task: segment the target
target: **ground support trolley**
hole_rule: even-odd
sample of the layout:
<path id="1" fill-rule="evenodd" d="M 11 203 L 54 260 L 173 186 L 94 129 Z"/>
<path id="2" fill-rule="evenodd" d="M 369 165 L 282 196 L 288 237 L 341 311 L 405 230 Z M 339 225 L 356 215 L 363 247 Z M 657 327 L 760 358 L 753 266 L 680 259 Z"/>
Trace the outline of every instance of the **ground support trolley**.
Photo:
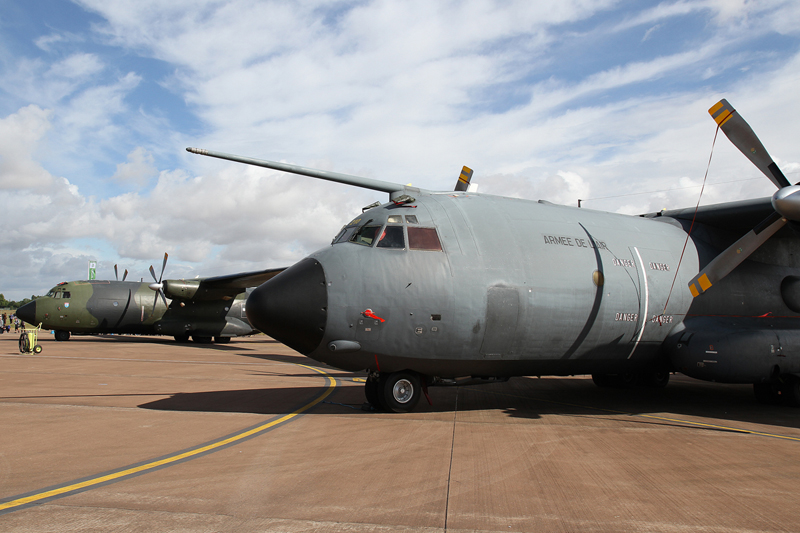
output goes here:
<path id="1" fill-rule="evenodd" d="M 38 334 L 42 325 L 40 323 L 39 326 L 35 328 L 29 328 L 23 329 L 19 339 L 19 347 L 20 353 L 36 354 L 41 353 L 43 348 L 38 342 Z"/>

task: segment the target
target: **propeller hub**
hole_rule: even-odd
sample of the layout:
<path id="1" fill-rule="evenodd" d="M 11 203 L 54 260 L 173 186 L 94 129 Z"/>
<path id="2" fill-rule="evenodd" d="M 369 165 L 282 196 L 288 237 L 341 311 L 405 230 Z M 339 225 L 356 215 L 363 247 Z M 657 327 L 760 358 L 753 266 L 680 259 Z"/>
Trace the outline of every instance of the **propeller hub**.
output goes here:
<path id="1" fill-rule="evenodd" d="M 784 217 L 790 220 L 796 221 L 800 221 L 800 184 L 779 189 L 772 197 L 771 203 L 776 211 Z"/>
<path id="2" fill-rule="evenodd" d="M 163 286 L 163 283 L 152 283 L 147 286 L 151 289 L 151 290 L 156 291 L 162 290 Z"/>

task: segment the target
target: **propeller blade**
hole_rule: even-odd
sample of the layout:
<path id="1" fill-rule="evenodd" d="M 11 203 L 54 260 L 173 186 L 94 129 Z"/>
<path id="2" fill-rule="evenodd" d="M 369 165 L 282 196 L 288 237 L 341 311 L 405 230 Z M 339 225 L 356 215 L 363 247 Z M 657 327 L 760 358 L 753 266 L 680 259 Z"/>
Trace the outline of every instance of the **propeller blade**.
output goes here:
<path id="1" fill-rule="evenodd" d="M 115 279 L 118 281 L 119 281 L 118 272 L 118 268 L 116 263 L 114 266 L 115 275 Z"/>
<path id="2" fill-rule="evenodd" d="M 726 276 L 774 234 L 786 224 L 787 220 L 778 213 L 774 213 L 716 257 L 696 276 L 689 282 L 689 289 L 693 297 L 697 297 Z"/>
<path id="3" fill-rule="evenodd" d="M 163 290 L 161 289 L 160 288 L 157 292 L 158 295 L 160 295 L 164 303 L 165 307 L 169 307 Z"/>
<path id="4" fill-rule="evenodd" d="M 709 109 L 709 113 L 732 143 L 763 173 L 779 188 L 790 186 L 790 183 L 772 159 L 748 123 L 735 110 L 725 98 Z"/>
<path id="5" fill-rule="evenodd" d="M 124 282 L 126 279 L 128 274 L 128 270 L 126 269 L 124 272 L 122 280 Z"/>
<path id="6" fill-rule="evenodd" d="M 160 295 L 166 307 L 170 307 L 164 294 L 162 281 L 169 254 L 165 252 L 162 267 L 161 274 L 157 279 L 152 264 L 149 269 L 155 283 L 149 284 L 150 289 L 155 291 L 152 315 L 155 313 L 159 295 Z"/>
<path id="7" fill-rule="evenodd" d="M 163 276 L 167 262 L 168 258 L 168 253 L 165 252 L 165 253 L 162 265 L 162 269 L 161 274 L 158 280 L 159 284 L 163 278 Z"/>
<path id="8" fill-rule="evenodd" d="M 462 170 L 454 190 L 463 192 L 467 190 L 471 179 L 473 174 L 473 170 L 466 166 L 463 166 Z"/>

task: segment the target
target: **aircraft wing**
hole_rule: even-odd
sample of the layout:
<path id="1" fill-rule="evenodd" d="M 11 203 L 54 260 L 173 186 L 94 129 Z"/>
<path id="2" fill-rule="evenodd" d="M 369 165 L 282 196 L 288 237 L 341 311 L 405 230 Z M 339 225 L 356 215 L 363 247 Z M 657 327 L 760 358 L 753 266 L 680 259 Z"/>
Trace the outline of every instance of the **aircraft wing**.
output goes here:
<path id="1" fill-rule="evenodd" d="M 169 279 L 163 281 L 163 290 L 166 296 L 183 300 L 205 301 L 218 299 L 229 300 L 249 288 L 258 286 L 282 272 L 286 268 L 277 268 L 258 271 L 187 280 L 181 279 Z M 151 289 L 157 284 L 152 284 Z"/>
<path id="2" fill-rule="evenodd" d="M 285 270 L 286 267 L 283 268 L 269 269 L 261 271 L 248 272 L 205 278 L 201 279 L 201 288 L 213 289 L 215 291 L 221 291 L 229 288 L 232 294 L 236 294 L 250 287 L 255 287 L 265 282 Z"/>
<path id="3" fill-rule="evenodd" d="M 769 197 L 735 202 L 727 202 L 723 204 L 701 205 L 697 210 L 697 217 L 695 223 L 732 233 L 744 234 L 755 227 L 760 222 L 775 212 Z M 680 209 L 672 209 L 655 213 L 649 213 L 641 216 L 649 218 L 662 217 L 674 218 L 682 222 L 687 229 L 695 216 L 695 207 L 687 207 Z"/>
<path id="4" fill-rule="evenodd" d="M 696 223 L 734 233 L 746 233 L 770 215 L 775 213 L 770 197 L 755 199 L 701 206 L 697 209 Z M 690 223 L 695 216 L 695 207 L 663 211 L 658 214 L 648 214 L 643 216 L 649 217 L 662 216 L 676 219 Z"/>

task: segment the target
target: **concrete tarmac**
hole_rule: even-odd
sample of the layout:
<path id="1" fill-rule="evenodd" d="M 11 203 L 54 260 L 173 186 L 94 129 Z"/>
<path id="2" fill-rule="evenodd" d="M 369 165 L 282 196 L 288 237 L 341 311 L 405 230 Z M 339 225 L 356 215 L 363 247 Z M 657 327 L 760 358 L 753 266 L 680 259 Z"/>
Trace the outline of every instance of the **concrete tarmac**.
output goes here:
<path id="1" fill-rule="evenodd" d="M 558 531 L 734 532 L 800 531 L 800 409 L 756 404 L 751 387 L 706 383 L 675 375 L 666 389 L 598 389 L 589 378 L 518 378 L 499 384 L 430 389 L 432 407 L 423 398 L 414 414 L 389 414 L 363 411 L 363 376 L 321 366 L 263 335 L 219 345 L 176 344 L 169 338 L 122 336 L 75 337 L 60 343 L 44 332 L 41 355 L 20 355 L 16 335 L 0 335 L 0 532 L 279 531 L 291 532 L 500 531 Z"/>

